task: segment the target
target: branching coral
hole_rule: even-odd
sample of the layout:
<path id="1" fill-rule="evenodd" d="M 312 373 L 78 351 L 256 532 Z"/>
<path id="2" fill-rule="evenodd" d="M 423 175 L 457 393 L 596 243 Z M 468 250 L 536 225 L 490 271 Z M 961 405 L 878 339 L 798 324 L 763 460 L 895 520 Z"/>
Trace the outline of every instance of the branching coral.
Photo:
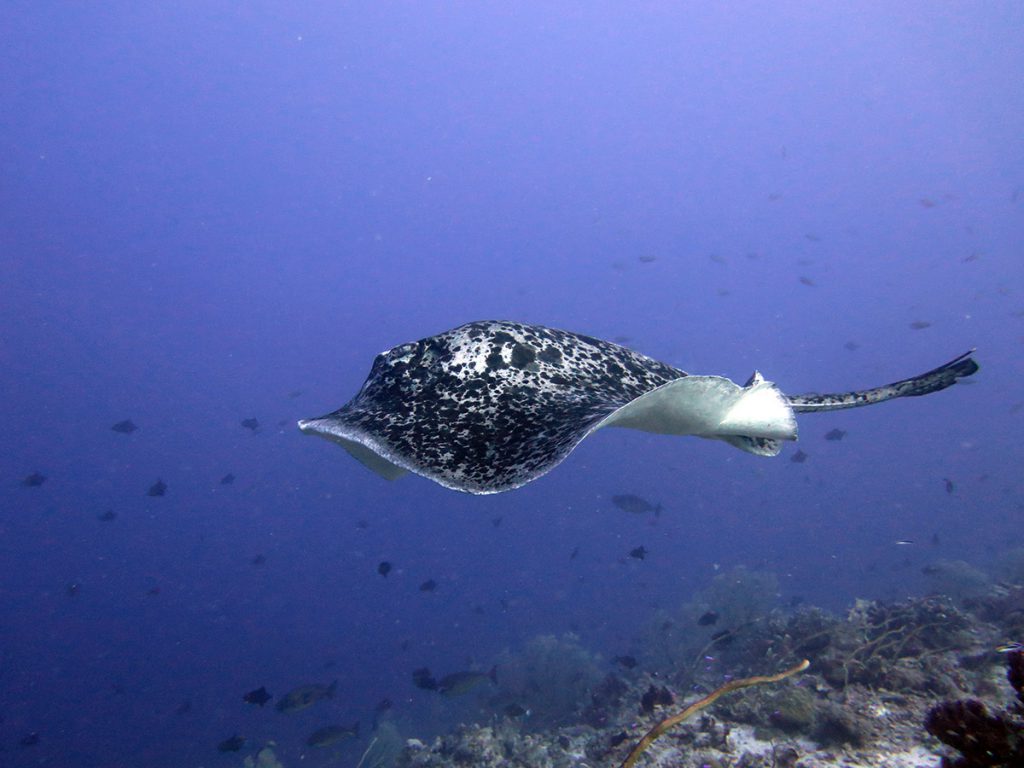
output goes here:
<path id="1" fill-rule="evenodd" d="M 992 714 L 982 702 L 972 699 L 943 702 L 932 709 L 926 718 L 925 726 L 929 733 L 961 753 L 961 757 L 951 760 L 943 757 L 943 768 L 1018 768 L 1024 764 L 1024 652 L 1018 651 L 1009 654 L 1007 677 L 1018 699 L 1002 712 Z"/>
<path id="2" fill-rule="evenodd" d="M 845 688 L 852 683 L 895 690 L 917 690 L 949 695 L 960 683 L 936 672 L 943 655 L 952 650 L 964 650 L 972 645 L 971 621 L 947 599 L 934 597 L 896 603 L 858 601 L 843 623 L 822 628 L 821 633 L 805 635 L 801 627 L 792 626 L 787 633 L 787 645 L 792 652 L 799 648 L 804 653 L 820 644 L 821 650 L 817 663 L 824 678 L 834 687 Z"/>

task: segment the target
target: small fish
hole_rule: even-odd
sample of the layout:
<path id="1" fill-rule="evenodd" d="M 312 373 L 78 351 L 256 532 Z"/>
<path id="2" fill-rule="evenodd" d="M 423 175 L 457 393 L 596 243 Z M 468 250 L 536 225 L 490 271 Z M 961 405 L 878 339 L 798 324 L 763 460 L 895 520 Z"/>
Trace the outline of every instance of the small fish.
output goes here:
<path id="1" fill-rule="evenodd" d="M 378 564 L 377 571 L 382 577 L 387 577 L 392 569 L 391 563 L 387 561 L 382 561 Z"/>
<path id="2" fill-rule="evenodd" d="M 146 595 L 151 596 L 158 596 L 162 589 L 158 586 L 154 586 L 146 591 Z"/>
<path id="3" fill-rule="evenodd" d="M 829 441 L 840 441 L 844 438 L 847 433 L 845 430 L 834 428 L 825 434 L 825 439 Z"/>
<path id="4" fill-rule="evenodd" d="M 947 478 L 943 478 L 946 494 L 952 494 L 955 490 L 955 486 L 952 480 Z"/>
<path id="5" fill-rule="evenodd" d="M 66 585 L 65 591 L 68 597 L 73 597 L 77 596 L 80 590 L 80 585 L 76 582 L 71 582 Z"/>
<path id="6" fill-rule="evenodd" d="M 431 674 L 429 668 L 423 667 L 413 671 L 412 676 L 413 682 L 416 687 L 425 690 L 437 690 L 438 684 L 436 680 Z"/>
<path id="7" fill-rule="evenodd" d="M 575 560 L 579 553 L 579 546 L 575 546 L 572 551 L 569 557 L 570 560 Z"/>
<path id="8" fill-rule="evenodd" d="M 1011 642 L 1004 643 L 996 647 L 995 651 L 999 653 L 1009 653 L 1013 652 L 1024 651 L 1024 643 L 1016 641 L 1009 641 Z"/>
<path id="9" fill-rule="evenodd" d="M 112 521 L 116 519 L 117 515 L 113 510 L 106 510 L 106 511 L 97 515 L 97 519 L 101 521 L 108 522 Z"/>
<path id="10" fill-rule="evenodd" d="M 232 484 L 235 480 L 235 476 L 231 473 L 228 473 L 222 477 L 220 481 L 220 485 L 228 485 Z"/>
<path id="11" fill-rule="evenodd" d="M 23 747 L 33 746 L 38 744 L 40 740 L 40 734 L 37 732 L 31 732 L 19 740 L 19 745 Z"/>
<path id="12" fill-rule="evenodd" d="M 474 689 L 479 685 L 488 681 L 497 686 L 497 675 L 496 666 L 492 666 L 489 672 L 469 671 L 455 672 L 444 676 L 438 681 L 436 690 L 441 694 L 449 697 L 463 695 Z"/>
<path id="13" fill-rule="evenodd" d="M 310 684 L 296 687 L 279 700 L 275 706 L 276 710 L 283 713 L 291 713 L 301 711 L 320 701 L 333 698 L 337 688 L 338 681 L 334 680 L 328 687 L 320 684 Z"/>
<path id="14" fill-rule="evenodd" d="M 643 560 L 649 552 L 643 545 L 635 548 L 630 551 L 629 556 L 636 559 Z"/>
<path id="15" fill-rule="evenodd" d="M 226 753 L 227 752 L 237 752 L 244 746 L 246 739 L 236 734 L 229 738 L 219 743 L 217 746 L 218 751 Z"/>
<path id="16" fill-rule="evenodd" d="M 612 661 L 627 669 L 633 669 L 639 664 L 636 658 L 630 655 L 620 655 L 613 657 Z"/>
<path id="17" fill-rule="evenodd" d="M 294 390 L 289 392 L 287 396 L 290 399 L 295 399 L 299 397 L 303 394 L 302 390 Z"/>
<path id="18" fill-rule="evenodd" d="M 652 684 L 647 691 L 643 695 L 641 699 L 641 711 L 649 714 L 654 711 L 655 706 L 671 706 L 674 702 L 674 698 L 670 691 L 664 686 L 657 688 Z"/>
<path id="19" fill-rule="evenodd" d="M 802 275 L 799 279 L 799 282 L 804 285 L 810 287 L 816 287 L 816 282 L 810 278 Z"/>
<path id="20" fill-rule="evenodd" d="M 499 516 L 491 519 L 491 524 L 492 522 L 493 527 L 497 528 L 501 525 L 503 517 Z"/>
<path id="21" fill-rule="evenodd" d="M 180 715 L 186 714 L 192 710 L 192 704 L 190 700 L 186 700 L 179 705 L 175 710 L 175 714 Z"/>
<path id="22" fill-rule="evenodd" d="M 153 497 L 160 497 L 164 496 L 168 487 L 167 484 L 162 481 L 162 479 L 158 479 L 149 489 L 146 495 Z"/>
<path id="23" fill-rule="evenodd" d="M 527 717 L 531 714 L 530 710 L 516 703 L 508 704 L 502 709 L 505 715 L 510 718 L 514 718 Z"/>
<path id="24" fill-rule="evenodd" d="M 812 233 L 807 233 L 809 234 L 805 234 L 805 238 L 809 241 L 814 242 L 821 242 L 821 237 L 817 235 Z"/>
<path id="25" fill-rule="evenodd" d="M 124 434 L 130 434 L 137 430 L 138 428 L 131 419 L 125 419 L 127 420 L 120 421 L 112 425 L 111 429 L 116 432 Z"/>
<path id="26" fill-rule="evenodd" d="M 709 610 L 700 617 L 697 622 L 699 626 L 711 626 L 718 622 L 719 614 L 713 610 Z"/>
<path id="27" fill-rule="evenodd" d="M 249 429 L 254 432 L 258 431 L 260 426 L 259 421 L 255 418 L 245 418 L 240 423 L 243 428 Z"/>
<path id="28" fill-rule="evenodd" d="M 662 510 L 661 503 L 653 504 L 649 501 L 639 496 L 632 494 L 612 495 L 612 502 L 616 507 L 625 512 L 632 514 L 640 515 L 653 513 L 657 518 Z"/>
<path id="29" fill-rule="evenodd" d="M 929 198 L 921 198 L 918 202 L 922 207 L 927 208 L 932 208 L 936 207 L 937 203 Z"/>
<path id="30" fill-rule="evenodd" d="M 25 487 L 40 487 L 44 482 L 48 478 L 37 471 L 25 477 L 20 484 Z"/>
<path id="31" fill-rule="evenodd" d="M 802 450 L 798 449 L 790 458 L 791 462 L 801 464 L 805 462 L 808 458 L 808 454 Z"/>
<path id="32" fill-rule="evenodd" d="M 260 553 L 251 558 L 250 563 L 256 567 L 263 566 L 266 562 L 266 557 L 264 554 Z"/>
<path id="33" fill-rule="evenodd" d="M 621 731 L 611 737 L 609 743 L 611 748 L 617 747 L 628 739 L 630 738 L 626 731 Z"/>
<path id="34" fill-rule="evenodd" d="M 910 329 L 919 330 L 925 329 L 931 327 L 932 323 L 927 321 L 919 321 L 914 321 L 909 324 Z"/>
<path id="35" fill-rule="evenodd" d="M 438 586 L 437 582 L 433 579 L 429 579 L 420 584 L 419 589 L 422 592 L 433 592 Z"/>
<path id="36" fill-rule="evenodd" d="M 897 545 L 912 545 L 915 543 L 914 540 L 905 539 L 901 539 L 894 542 Z"/>
<path id="37" fill-rule="evenodd" d="M 844 348 L 850 351 L 857 351 L 861 345 L 857 342 L 853 341 L 849 341 L 844 344 Z"/>
<path id="38" fill-rule="evenodd" d="M 243 695 L 243 700 L 247 703 L 254 704 L 263 707 L 272 697 L 272 696 L 263 685 L 259 688 L 248 692 Z"/>
<path id="39" fill-rule="evenodd" d="M 358 738 L 360 724 L 357 720 L 352 726 L 331 725 L 323 727 L 313 732 L 308 738 L 306 742 L 309 746 L 320 748 L 324 748 L 352 739 Z"/>
<path id="40" fill-rule="evenodd" d="M 652 255 L 645 254 L 638 257 L 638 261 L 642 263 L 647 264 L 653 263 L 656 261 L 656 257 Z"/>

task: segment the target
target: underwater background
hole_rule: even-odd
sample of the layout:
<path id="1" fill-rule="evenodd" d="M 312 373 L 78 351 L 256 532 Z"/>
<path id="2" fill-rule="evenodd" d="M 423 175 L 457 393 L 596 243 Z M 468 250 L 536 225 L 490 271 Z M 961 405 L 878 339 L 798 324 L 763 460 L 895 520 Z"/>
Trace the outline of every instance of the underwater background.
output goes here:
<path id="1" fill-rule="evenodd" d="M 356 766 L 380 717 L 424 742 L 460 722 L 488 719 L 488 681 L 463 696 L 446 697 L 414 685 L 413 671 L 512 671 L 525 649 L 558 641 L 609 666 L 615 657 L 651 655 L 649 635 L 725 573 L 753 573 L 778 605 L 844 611 L 858 599 L 897 600 L 999 578 L 1024 542 L 1024 258 L 1024 8 L 1018 3 L 242 3 L 211 0 L 173 4 L 9 2 L 0 7 L 0 766 L 234 766 L 269 742 L 284 765 Z M 788 393 L 861 389 L 920 373 L 976 346 L 981 372 L 946 392 L 861 410 L 800 416 L 801 440 L 773 460 L 749 456 L 721 443 L 614 430 L 594 435 L 552 473 L 515 492 L 475 498 L 412 476 L 388 483 L 328 443 L 303 437 L 294 422 L 334 410 L 357 393 L 377 353 L 477 318 L 544 324 L 618 342 L 687 371 L 745 380 L 755 368 Z M 331 697 L 295 714 L 274 710 L 289 689 L 338 681 Z M 321 749 L 306 742 L 319 727 L 360 722 L 361 734 Z M 274 697 L 266 707 L 241 698 L 262 686 Z"/>

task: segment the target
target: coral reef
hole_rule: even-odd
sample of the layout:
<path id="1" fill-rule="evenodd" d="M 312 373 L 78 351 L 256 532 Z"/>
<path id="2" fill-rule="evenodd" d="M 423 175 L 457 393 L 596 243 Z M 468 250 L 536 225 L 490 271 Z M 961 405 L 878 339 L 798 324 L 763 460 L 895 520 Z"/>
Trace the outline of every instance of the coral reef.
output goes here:
<path id="1" fill-rule="evenodd" d="M 1024 547 L 1017 547 L 1007 551 L 1000 556 L 995 567 L 995 576 L 1002 581 L 1019 586 L 1024 585 Z"/>
<path id="2" fill-rule="evenodd" d="M 1001 583 L 988 584 L 985 592 L 956 601 L 941 595 L 894 602 L 857 601 L 843 617 L 808 607 L 786 614 L 775 603 L 771 576 L 742 570 L 727 573 L 676 613 L 659 615 L 638 641 L 640 664 L 611 672 L 573 636 L 535 638 L 522 650 L 499 661 L 500 693 L 489 701 L 489 722 L 463 726 L 427 744 L 411 740 L 395 763 L 400 768 L 438 768 L 446 766 L 558 768 L 610 766 L 625 762 L 632 746 L 667 720 L 673 709 L 765 668 L 785 669 L 808 657 L 812 666 L 798 678 L 779 686 L 749 688 L 718 701 L 691 720 L 674 726 L 648 747 L 636 764 L 656 768 L 691 764 L 716 768 L 921 768 L 995 766 L 1024 768 L 1019 727 L 1024 719 L 1024 660 L 1011 651 L 1009 674 L 1000 675 L 996 648 L 1012 649 L 1024 626 L 1024 587 Z M 927 719 L 945 744 L 968 749 L 957 757 L 940 758 L 939 745 L 921 726 Z M 1008 679 L 1017 701 L 1005 710 L 993 705 Z M 517 716 L 503 715 L 513 702 L 531 711 Z M 984 750 L 973 749 L 976 741 L 986 741 Z"/>
<path id="3" fill-rule="evenodd" d="M 707 708 L 722 696 L 736 690 L 753 686 L 777 682 L 804 671 L 809 665 L 808 661 L 804 660 L 793 667 L 775 675 L 761 676 L 730 680 L 704 697 L 687 706 L 682 712 L 664 719 L 651 728 L 637 743 L 623 761 L 621 768 L 632 768 L 641 754 L 645 752 L 657 738 L 664 734 L 671 728 L 683 722 L 695 714 Z"/>
<path id="4" fill-rule="evenodd" d="M 928 579 L 931 591 L 937 594 L 941 594 L 958 602 L 984 594 L 990 586 L 990 579 L 984 572 L 962 560 L 939 560 L 922 568 L 922 572 Z"/>
<path id="5" fill-rule="evenodd" d="M 778 580 L 774 574 L 738 566 L 715 576 L 710 585 L 674 614 L 660 611 L 647 626 L 640 640 L 644 664 L 647 668 L 678 677 L 695 675 L 706 656 L 713 655 L 729 666 L 746 663 L 750 658 L 748 643 L 757 633 L 758 626 L 769 617 L 777 602 Z"/>
<path id="6" fill-rule="evenodd" d="M 494 702 L 498 709 L 510 706 L 518 706 L 530 711 L 531 715 L 524 723 L 531 730 L 542 730 L 579 720 L 581 711 L 592 703 L 591 691 L 605 676 L 598 657 L 582 646 L 577 636 L 569 633 L 560 637 L 545 635 L 532 638 L 523 649 L 515 653 L 506 652 L 497 663 L 500 673 L 498 677 L 499 693 Z"/>
<path id="7" fill-rule="evenodd" d="M 959 752 L 961 756 L 956 758 L 942 757 L 943 768 L 994 768 L 1001 765 L 1007 768 L 1019 768 L 1024 765 L 1024 652 L 1018 651 L 1007 654 L 1007 679 L 1016 694 L 1017 701 L 1010 704 L 1002 712 L 990 713 L 985 704 L 975 699 L 948 701 L 941 703 L 930 710 L 925 722 L 927 731 L 941 741 Z"/>
<path id="8" fill-rule="evenodd" d="M 977 643 L 971 632 L 974 622 L 947 598 L 934 596 L 894 603 L 858 600 L 850 611 L 845 622 L 830 621 L 818 615 L 792 619 L 783 634 L 781 649 L 785 658 L 803 654 L 815 656 L 815 669 L 833 688 L 842 689 L 852 684 L 860 684 L 892 691 L 952 695 L 965 689 L 966 683 L 949 652 L 969 650 Z"/>

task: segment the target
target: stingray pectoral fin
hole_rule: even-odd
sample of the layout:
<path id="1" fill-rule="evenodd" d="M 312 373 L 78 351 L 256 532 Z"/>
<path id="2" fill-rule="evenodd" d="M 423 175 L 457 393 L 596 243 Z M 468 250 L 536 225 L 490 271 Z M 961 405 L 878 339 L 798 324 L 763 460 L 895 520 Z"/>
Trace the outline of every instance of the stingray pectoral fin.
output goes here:
<path id="1" fill-rule="evenodd" d="M 365 435 L 357 433 L 343 423 L 328 416 L 319 418 L 299 421 L 298 426 L 303 433 L 319 436 L 341 445 L 347 452 L 364 465 L 386 479 L 394 480 L 404 475 L 409 471 L 386 458 L 384 450 L 374 445 L 374 441 Z"/>
<path id="2" fill-rule="evenodd" d="M 689 435 L 724 440 L 743 450 L 761 455 L 775 455 L 778 451 L 777 440 L 795 440 L 797 436 L 796 419 L 788 401 L 775 385 L 755 374 L 748 386 L 742 387 L 722 376 L 686 376 L 667 383 L 639 397 L 610 414 L 597 427 L 616 426 L 662 434 Z"/>

